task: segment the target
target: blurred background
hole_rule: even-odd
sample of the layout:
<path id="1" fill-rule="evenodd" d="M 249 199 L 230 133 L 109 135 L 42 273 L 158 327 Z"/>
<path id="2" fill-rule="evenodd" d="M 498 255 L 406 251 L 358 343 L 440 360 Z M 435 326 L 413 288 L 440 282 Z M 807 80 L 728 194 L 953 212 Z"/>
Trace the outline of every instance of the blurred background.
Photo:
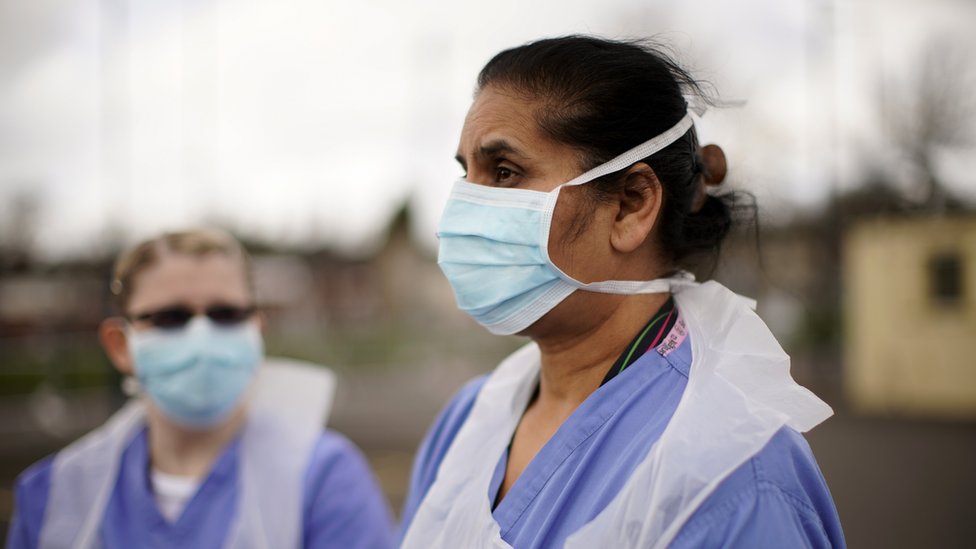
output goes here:
<path id="1" fill-rule="evenodd" d="M 702 141 L 722 144 L 730 160 L 730 187 L 754 194 L 759 215 L 738 227 L 716 265 L 704 269 L 739 293 L 759 299 L 759 311 L 793 357 L 793 375 L 832 404 L 838 414 L 808 435 L 837 503 L 851 547 L 965 547 L 976 538 L 976 275 L 976 2 L 961 0 L 687 0 L 560 0 L 480 2 L 283 0 L 273 1 L 0 0 L 0 536 L 13 510 L 13 479 L 23 468 L 99 424 L 122 402 L 118 378 L 97 345 L 96 326 L 107 315 L 110 263 L 123 247 L 164 230 L 209 225 L 230 229 L 255 255 L 258 292 L 270 318 L 269 352 L 327 364 L 340 375 L 340 387 L 330 424 L 364 448 L 395 510 L 403 500 L 413 452 L 437 411 L 467 379 L 488 371 L 523 340 L 491 336 L 456 310 L 449 287 L 436 266 L 435 226 L 451 183 L 462 171 L 451 161 L 478 70 L 495 52 L 533 39 L 578 32 L 615 37 L 655 36 L 671 45 L 681 61 L 737 107 L 711 110 L 697 123 Z"/>

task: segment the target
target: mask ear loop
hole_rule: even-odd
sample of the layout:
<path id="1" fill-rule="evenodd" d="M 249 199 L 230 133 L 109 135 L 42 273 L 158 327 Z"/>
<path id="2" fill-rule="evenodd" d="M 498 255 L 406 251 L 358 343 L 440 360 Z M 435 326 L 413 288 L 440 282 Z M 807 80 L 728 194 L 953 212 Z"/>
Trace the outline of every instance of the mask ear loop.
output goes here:
<path id="1" fill-rule="evenodd" d="M 693 125 L 691 115 L 687 113 L 676 124 L 666 131 L 643 143 L 557 187 L 548 194 L 540 228 L 540 248 L 544 259 L 563 280 L 577 288 L 596 292 L 620 294 L 645 293 L 655 293 L 669 291 L 671 279 L 659 279 L 648 281 L 617 281 L 611 280 L 588 283 L 580 282 L 566 273 L 552 261 L 549 252 L 549 240 L 553 215 L 562 188 L 581 185 L 626 168 L 658 152 L 672 143 L 685 134 Z M 687 279 L 690 273 L 681 272 L 677 278 Z"/>

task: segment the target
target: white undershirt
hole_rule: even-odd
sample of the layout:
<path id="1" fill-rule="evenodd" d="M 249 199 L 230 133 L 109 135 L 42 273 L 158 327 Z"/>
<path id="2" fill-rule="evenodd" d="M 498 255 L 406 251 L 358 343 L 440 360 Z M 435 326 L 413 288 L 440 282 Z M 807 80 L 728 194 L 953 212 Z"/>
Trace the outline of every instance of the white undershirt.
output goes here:
<path id="1" fill-rule="evenodd" d="M 170 523 L 175 523 L 189 501 L 195 493 L 200 483 L 195 477 L 174 475 L 151 469 L 150 478 L 155 499 L 158 508 L 163 517 Z"/>

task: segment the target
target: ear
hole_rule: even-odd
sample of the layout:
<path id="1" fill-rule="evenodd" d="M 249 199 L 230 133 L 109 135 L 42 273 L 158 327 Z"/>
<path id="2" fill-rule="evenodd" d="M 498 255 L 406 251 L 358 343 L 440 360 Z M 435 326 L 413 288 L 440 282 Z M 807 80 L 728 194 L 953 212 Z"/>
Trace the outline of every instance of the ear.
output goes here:
<path id="1" fill-rule="evenodd" d="M 624 189 L 618 197 L 618 209 L 611 233 L 611 244 L 617 252 L 630 253 L 637 249 L 646 241 L 660 214 L 663 195 L 663 188 L 652 168 L 647 163 L 639 162 L 633 166 L 624 174 L 625 180 Z"/>
<path id="2" fill-rule="evenodd" d="M 129 352 L 125 327 L 125 321 L 119 317 L 110 317 L 101 323 L 99 329 L 99 340 L 106 354 L 117 370 L 124 375 L 135 375 L 134 363 Z"/>

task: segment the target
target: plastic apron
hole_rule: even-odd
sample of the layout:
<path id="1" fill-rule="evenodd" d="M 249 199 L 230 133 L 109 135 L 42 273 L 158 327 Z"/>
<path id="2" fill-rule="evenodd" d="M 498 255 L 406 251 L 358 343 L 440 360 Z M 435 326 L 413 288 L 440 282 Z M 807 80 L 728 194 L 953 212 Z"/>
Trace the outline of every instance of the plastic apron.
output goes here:
<path id="1" fill-rule="evenodd" d="M 328 413 L 335 387 L 334 374 L 328 369 L 293 360 L 271 359 L 261 366 L 250 396 L 251 402 L 241 440 L 240 472 L 241 480 L 237 514 L 229 529 L 226 547 L 243 548 L 300 547 L 302 536 L 302 511 L 303 483 L 308 463 Z M 100 546 L 99 535 L 102 519 L 117 478 L 122 454 L 132 440 L 145 425 L 146 407 L 142 399 L 134 398 L 100 427 L 59 452 L 53 462 L 50 492 L 39 541 L 41 549 L 92 548 Z"/>
<path id="2" fill-rule="evenodd" d="M 716 282 L 673 281 L 672 292 L 690 333 L 693 359 L 687 386 L 667 427 L 617 495 L 599 515 L 567 539 L 566 548 L 621 547 L 666 548 L 692 514 L 727 476 L 759 452 L 780 428 L 787 426 L 804 433 L 833 414 L 831 408 L 809 391 L 795 383 L 789 373 L 789 359 L 761 319 L 753 311 L 754 302 L 737 295 Z M 469 416 L 451 446 L 404 539 L 403 548 L 507 548 L 491 510 L 488 494 L 491 474 L 510 441 L 538 381 L 540 358 L 538 347 L 531 343 L 510 356 L 493 372 L 481 390 Z"/>

